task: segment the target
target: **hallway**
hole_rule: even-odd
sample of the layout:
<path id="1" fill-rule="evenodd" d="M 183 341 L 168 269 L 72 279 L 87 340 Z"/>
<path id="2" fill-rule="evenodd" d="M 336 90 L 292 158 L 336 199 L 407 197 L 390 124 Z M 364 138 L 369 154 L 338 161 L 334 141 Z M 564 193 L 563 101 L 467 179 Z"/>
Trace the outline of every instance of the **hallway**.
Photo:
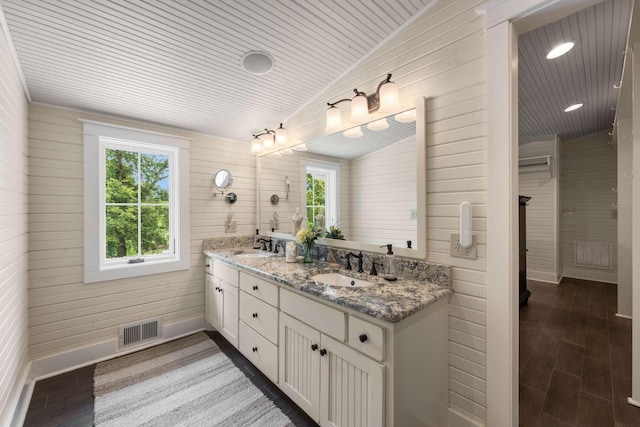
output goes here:
<path id="1" fill-rule="evenodd" d="M 532 292 L 528 306 L 520 310 L 519 372 L 520 376 L 520 426 L 591 426 L 595 427 L 618 426 L 640 426 L 640 409 L 627 404 L 626 400 L 631 392 L 631 320 L 616 317 L 616 285 L 573 279 L 564 279 L 560 285 L 528 281 L 528 288 Z"/>

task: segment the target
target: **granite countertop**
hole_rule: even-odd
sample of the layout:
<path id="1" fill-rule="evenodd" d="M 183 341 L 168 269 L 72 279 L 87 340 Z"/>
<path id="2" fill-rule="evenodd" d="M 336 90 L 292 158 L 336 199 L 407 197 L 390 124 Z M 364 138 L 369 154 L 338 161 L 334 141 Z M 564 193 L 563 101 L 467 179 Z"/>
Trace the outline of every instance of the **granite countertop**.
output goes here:
<path id="1" fill-rule="evenodd" d="M 283 255 L 253 258 L 242 255 L 255 251 L 249 250 L 234 249 L 230 250 L 203 251 L 205 255 L 232 265 L 242 271 L 248 272 L 296 289 L 388 322 L 396 323 L 453 293 L 450 287 L 433 284 L 423 281 L 401 278 L 393 282 L 387 281 L 380 277 L 343 269 L 341 265 L 320 261 L 308 264 L 300 263 L 285 263 Z M 367 287 L 335 287 L 314 281 L 311 277 L 317 274 L 338 272 L 354 278 L 366 280 L 377 284 Z"/>

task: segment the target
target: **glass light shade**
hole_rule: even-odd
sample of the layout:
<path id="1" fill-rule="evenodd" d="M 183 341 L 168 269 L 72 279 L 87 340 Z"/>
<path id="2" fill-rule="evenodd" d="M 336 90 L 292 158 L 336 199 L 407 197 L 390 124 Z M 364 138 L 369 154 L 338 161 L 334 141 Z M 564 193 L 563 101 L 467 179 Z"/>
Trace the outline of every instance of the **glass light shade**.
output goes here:
<path id="1" fill-rule="evenodd" d="M 287 131 L 281 126 L 275 130 L 275 139 L 277 144 L 283 144 L 287 142 Z"/>
<path id="2" fill-rule="evenodd" d="M 274 147 L 274 138 L 272 134 L 266 134 L 261 136 L 262 144 L 264 150 L 269 149 Z"/>
<path id="3" fill-rule="evenodd" d="M 387 129 L 389 126 L 388 122 L 387 122 L 386 118 L 382 118 L 382 119 L 377 120 L 367 124 L 367 129 L 375 131 L 379 131 Z"/>
<path id="4" fill-rule="evenodd" d="M 308 149 L 306 145 L 307 144 L 302 143 L 302 144 L 297 145 L 293 147 L 292 146 L 292 150 L 297 151 L 307 151 Z"/>
<path id="5" fill-rule="evenodd" d="M 342 117 L 341 110 L 334 106 L 331 106 L 326 113 L 326 127 L 325 131 L 329 132 L 333 132 L 339 130 L 342 126 Z"/>
<path id="6" fill-rule="evenodd" d="M 262 142 L 259 137 L 254 137 L 251 142 L 251 146 L 250 153 L 257 153 L 255 154 L 262 152 Z"/>
<path id="7" fill-rule="evenodd" d="M 351 114 L 350 121 L 355 123 L 364 122 L 369 120 L 369 116 L 368 103 L 366 95 L 357 95 L 352 99 L 351 104 Z"/>
<path id="8" fill-rule="evenodd" d="M 391 113 L 398 110 L 401 106 L 400 104 L 398 91 L 395 83 L 390 81 L 384 84 L 380 87 L 379 94 L 379 100 L 380 104 L 378 111 L 380 113 Z"/>
<path id="9" fill-rule="evenodd" d="M 407 123 L 416 121 L 416 111 L 417 110 L 413 109 L 398 114 L 394 116 L 394 118 L 397 122 L 402 123 Z"/>
<path id="10" fill-rule="evenodd" d="M 347 137 L 348 138 L 358 138 L 362 136 L 363 134 L 361 130 L 360 126 L 356 126 L 356 127 L 348 129 L 343 132 L 343 136 Z"/>

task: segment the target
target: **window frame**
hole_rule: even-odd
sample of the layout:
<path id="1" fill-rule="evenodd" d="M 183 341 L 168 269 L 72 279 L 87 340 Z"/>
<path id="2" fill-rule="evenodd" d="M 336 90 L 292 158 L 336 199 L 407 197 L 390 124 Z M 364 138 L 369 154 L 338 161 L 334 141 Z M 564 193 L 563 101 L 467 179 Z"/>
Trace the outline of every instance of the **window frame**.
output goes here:
<path id="1" fill-rule="evenodd" d="M 301 193 L 301 206 L 304 206 L 305 217 L 307 210 L 306 181 L 308 171 L 313 174 L 314 171 L 326 176 L 325 185 L 325 228 L 328 229 L 331 225 L 340 225 L 340 164 L 336 163 L 307 159 L 300 159 L 300 166 L 301 182 L 304 189 Z M 306 229 L 309 218 L 304 223 Z M 311 219 L 312 224 L 315 218 Z"/>
<path id="2" fill-rule="evenodd" d="M 189 147 L 190 139 L 174 135 L 165 134 L 81 119 L 83 123 L 84 153 L 84 283 L 92 283 L 190 269 L 189 217 Z M 143 153 L 169 155 L 170 169 L 169 187 L 170 246 L 172 254 L 143 256 L 144 262 L 136 263 L 127 262 L 131 257 L 115 260 L 106 260 L 106 181 L 105 154 L 107 148 L 112 148 Z"/>

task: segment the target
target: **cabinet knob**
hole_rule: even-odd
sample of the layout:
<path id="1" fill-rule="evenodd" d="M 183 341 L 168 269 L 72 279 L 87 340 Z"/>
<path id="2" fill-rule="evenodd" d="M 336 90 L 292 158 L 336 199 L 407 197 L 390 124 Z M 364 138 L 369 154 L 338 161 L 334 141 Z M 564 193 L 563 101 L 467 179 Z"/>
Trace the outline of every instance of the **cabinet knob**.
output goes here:
<path id="1" fill-rule="evenodd" d="M 258 286 L 256 285 L 254 285 L 253 288 L 254 291 L 257 291 L 258 290 Z"/>
<path id="2" fill-rule="evenodd" d="M 217 290 L 221 293 L 224 291 L 222 290 L 224 289 L 220 288 Z"/>
<path id="3" fill-rule="evenodd" d="M 219 288 L 217 287 L 215 287 L 216 292 Z"/>
<path id="4" fill-rule="evenodd" d="M 320 355 L 323 356 L 325 356 L 327 352 L 327 350 L 325 349 L 321 349 L 320 351 Z"/>
<path id="5" fill-rule="evenodd" d="M 318 345 L 316 344 L 312 344 L 311 347 L 312 351 L 316 351 L 318 349 Z"/>
<path id="6" fill-rule="evenodd" d="M 258 317 L 258 313 L 253 313 L 252 316 L 253 318 L 257 318 Z"/>
<path id="7" fill-rule="evenodd" d="M 359 335 L 359 341 L 362 343 L 366 342 L 368 339 L 367 335 L 366 334 L 363 334 Z"/>
<path id="8" fill-rule="evenodd" d="M 257 352 L 258 350 L 258 348 L 257 347 L 253 347 L 252 350 L 253 352 Z"/>

